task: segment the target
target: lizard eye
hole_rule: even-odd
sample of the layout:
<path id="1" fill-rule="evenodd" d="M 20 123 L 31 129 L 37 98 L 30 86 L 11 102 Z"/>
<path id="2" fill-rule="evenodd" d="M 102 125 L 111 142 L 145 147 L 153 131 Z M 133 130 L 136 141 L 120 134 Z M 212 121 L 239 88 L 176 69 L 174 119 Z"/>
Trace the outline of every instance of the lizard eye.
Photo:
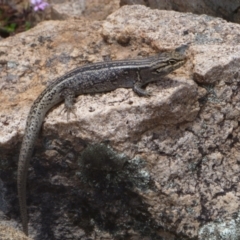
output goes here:
<path id="1" fill-rule="evenodd" d="M 168 61 L 169 65 L 174 65 L 177 61 L 172 59 Z"/>

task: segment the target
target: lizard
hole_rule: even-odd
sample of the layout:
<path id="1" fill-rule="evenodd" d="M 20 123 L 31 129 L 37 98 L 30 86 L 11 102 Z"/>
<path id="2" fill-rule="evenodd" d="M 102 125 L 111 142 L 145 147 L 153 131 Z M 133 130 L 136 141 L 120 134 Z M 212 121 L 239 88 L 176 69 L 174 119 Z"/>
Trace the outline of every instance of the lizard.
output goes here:
<path id="1" fill-rule="evenodd" d="M 140 59 L 120 60 L 94 63 L 76 68 L 57 78 L 50 83 L 37 98 L 32 105 L 29 112 L 26 123 L 25 131 L 20 150 L 17 175 L 17 183 L 18 195 L 23 232 L 28 236 L 28 225 L 26 199 L 26 187 L 27 175 L 29 164 L 33 151 L 35 142 L 37 138 L 44 119 L 49 110 L 56 105 L 64 101 L 64 107 L 67 113 L 68 120 L 70 113 L 74 113 L 74 101 L 76 96 L 83 94 L 87 94 L 102 93 L 112 91 L 118 88 L 131 88 L 138 96 L 151 96 L 144 88 L 148 83 L 156 81 L 182 66 L 186 61 L 186 50 L 189 45 L 183 45 L 170 52 L 162 52 L 150 57 Z"/>

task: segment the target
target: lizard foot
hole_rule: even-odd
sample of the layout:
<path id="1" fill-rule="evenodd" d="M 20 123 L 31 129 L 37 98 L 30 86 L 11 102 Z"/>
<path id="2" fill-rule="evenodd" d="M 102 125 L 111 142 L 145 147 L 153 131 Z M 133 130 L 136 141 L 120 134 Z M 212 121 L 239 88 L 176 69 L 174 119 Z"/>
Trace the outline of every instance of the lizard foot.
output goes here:
<path id="1" fill-rule="evenodd" d="M 69 121 L 70 116 L 71 112 L 75 117 L 77 120 L 77 116 L 75 112 L 76 112 L 76 108 L 74 106 L 68 107 L 64 106 L 62 110 L 60 111 L 59 115 L 63 113 L 61 112 L 63 112 L 67 114 L 67 121 Z"/>
<path id="2" fill-rule="evenodd" d="M 60 113 L 64 112 L 63 111 L 67 113 L 67 122 L 69 119 L 70 113 L 72 113 L 77 119 L 77 115 L 75 113 L 74 101 L 75 99 L 75 93 L 72 89 L 68 88 L 64 89 L 61 93 L 61 95 L 64 99 L 64 107 L 61 111 Z"/>

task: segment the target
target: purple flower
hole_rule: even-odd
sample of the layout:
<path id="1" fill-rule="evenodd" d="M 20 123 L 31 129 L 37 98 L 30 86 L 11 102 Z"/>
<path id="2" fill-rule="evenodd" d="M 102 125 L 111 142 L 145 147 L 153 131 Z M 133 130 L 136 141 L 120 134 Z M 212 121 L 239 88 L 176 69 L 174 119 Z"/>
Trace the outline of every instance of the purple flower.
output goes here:
<path id="1" fill-rule="evenodd" d="M 43 10 L 49 5 L 46 1 L 45 3 L 44 0 L 31 0 L 31 4 L 33 5 L 34 9 L 34 11 Z"/>

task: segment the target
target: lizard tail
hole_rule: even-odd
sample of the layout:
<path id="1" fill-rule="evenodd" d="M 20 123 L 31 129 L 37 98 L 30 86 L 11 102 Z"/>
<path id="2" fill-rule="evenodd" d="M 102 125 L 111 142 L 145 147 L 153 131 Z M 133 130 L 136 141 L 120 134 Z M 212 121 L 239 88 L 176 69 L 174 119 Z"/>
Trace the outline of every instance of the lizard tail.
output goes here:
<path id="1" fill-rule="evenodd" d="M 21 218 L 22 222 L 23 231 L 28 237 L 28 221 L 27 216 L 26 197 L 26 182 L 29 163 L 32 154 L 33 148 L 33 146 L 30 146 L 26 143 L 29 143 L 29 138 L 28 140 L 27 135 L 25 132 L 25 134 L 20 152 L 19 160 L 18 164 L 17 183 L 18 193 L 18 197 L 19 201 Z"/>
<path id="2" fill-rule="evenodd" d="M 18 164 L 17 181 L 18 195 L 20 210 L 21 217 L 22 223 L 23 231 L 28 237 L 28 220 L 27 216 L 26 195 L 26 183 L 29 164 L 37 137 L 42 123 L 42 118 L 37 118 L 40 116 L 36 113 L 35 115 L 30 112 L 28 117 L 27 124 L 23 140 L 21 147 Z"/>
<path id="3" fill-rule="evenodd" d="M 59 93 L 55 90 L 51 91 L 52 85 L 51 85 L 43 91 L 35 101 L 32 106 L 28 115 L 25 131 L 21 147 L 18 164 L 17 181 L 18 194 L 22 224 L 23 230 L 26 235 L 28 235 L 28 221 L 27 217 L 26 194 L 26 183 L 29 164 L 32 154 L 36 140 L 46 114 L 50 108 L 63 100 L 59 95 Z"/>

